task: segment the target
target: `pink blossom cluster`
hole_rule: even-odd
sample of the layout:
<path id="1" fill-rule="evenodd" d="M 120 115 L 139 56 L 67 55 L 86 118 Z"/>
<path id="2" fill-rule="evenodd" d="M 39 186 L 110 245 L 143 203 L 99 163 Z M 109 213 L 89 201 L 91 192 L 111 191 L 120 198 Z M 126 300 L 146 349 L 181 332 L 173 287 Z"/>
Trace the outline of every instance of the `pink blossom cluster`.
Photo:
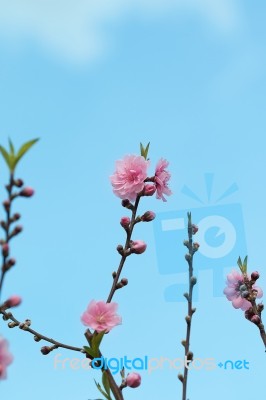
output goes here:
<path id="1" fill-rule="evenodd" d="M 226 284 L 227 284 L 226 288 L 224 289 L 224 293 L 229 301 L 231 301 L 234 308 L 239 309 L 239 308 L 244 311 L 248 310 L 251 306 L 251 304 L 245 297 L 246 291 L 247 289 L 244 283 L 243 275 L 239 271 L 234 270 L 229 274 L 227 276 L 227 280 Z M 262 289 L 260 287 L 253 285 L 253 289 L 257 290 L 257 298 L 261 298 L 263 295 Z"/>
<path id="2" fill-rule="evenodd" d="M 148 178 L 148 174 L 147 172 L 150 162 L 142 156 L 130 155 L 126 155 L 123 159 L 116 162 L 116 169 L 114 173 L 110 178 L 114 194 L 122 199 L 127 199 L 131 201 L 134 201 L 138 195 L 152 196 L 156 191 L 156 198 L 166 201 L 165 195 L 169 196 L 172 193 L 168 185 L 171 175 L 167 169 L 169 162 L 161 158 L 157 163 L 154 176 L 152 178 Z"/>

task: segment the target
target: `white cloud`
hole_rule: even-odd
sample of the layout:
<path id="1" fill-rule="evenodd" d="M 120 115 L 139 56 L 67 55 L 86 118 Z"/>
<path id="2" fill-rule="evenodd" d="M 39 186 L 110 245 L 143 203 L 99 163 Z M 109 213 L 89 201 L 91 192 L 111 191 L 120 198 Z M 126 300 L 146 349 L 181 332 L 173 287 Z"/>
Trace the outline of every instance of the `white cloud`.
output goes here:
<path id="1" fill-rule="evenodd" d="M 100 55 L 106 46 L 107 40 L 105 33 L 105 24 L 125 17 L 131 12 L 151 18 L 159 18 L 164 13 L 183 9 L 199 13 L 216 27 L 223 32 L 227 32 L 236 26 L 238 13 L 235 7 L 235 0 L 8 0 L 0 0 L 0 35 L 6 39 L 11 38 L 16 41 L 29 38 L 60 55 L 74 62 L 81 62 L 88 61 Z"/>

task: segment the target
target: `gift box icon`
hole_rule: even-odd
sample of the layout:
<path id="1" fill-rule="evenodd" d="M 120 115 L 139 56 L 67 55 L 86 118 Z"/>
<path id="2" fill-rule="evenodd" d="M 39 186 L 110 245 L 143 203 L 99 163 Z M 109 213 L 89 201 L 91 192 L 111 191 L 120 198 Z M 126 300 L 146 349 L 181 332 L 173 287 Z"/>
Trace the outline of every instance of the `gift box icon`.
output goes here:
<path id="1" fill-rule="evenodd" d="M 153 223 L 154 229 L 155 243 L 159 273 L 163 275 L 171 276 L 171 279 L 179 281 L 178 275 L 186 273 L 188 268 L 184 256 L 186 249 L 183 245 L 183 240 L 187 238 L 187 212 L 191 210 L 192 216 L 192 220 L 200 229 L 193 239 L 201 245 L 194 258 L 194 268 L 196 277 L 203 270 L 211 270 L 213 279 L 212 284 L 213 297 L 218 297 L 223 296 L 224 280 L 224 274 L 225 270 L 236 266 L 236 262 L 239 256 L 247 254 L 247 250 L 243 217 L 241 204 L 236 203 L 228 204 L 204 205 L 200 207 L 174 211 L 157 213 L 156 218 Z M 164 296 L 166 301 L 172 302 L 183 301 L 183 294 L 187 289 L 187 283 L 184 279 L 184 283 L 175 283 L 165 288 Z M 219 198 L 224 198 L 238 189 L 235 183 Z M 213 178 L 213 174 L 206 174 L 205 178 L 209 183 Z M 198 285 L 195 285 L 195 300 L 198 300 Z M 188 188 L 184 187 L 183 192 L 188 193 Z M 209 191 L 211 185 L 208 185 Z"/>

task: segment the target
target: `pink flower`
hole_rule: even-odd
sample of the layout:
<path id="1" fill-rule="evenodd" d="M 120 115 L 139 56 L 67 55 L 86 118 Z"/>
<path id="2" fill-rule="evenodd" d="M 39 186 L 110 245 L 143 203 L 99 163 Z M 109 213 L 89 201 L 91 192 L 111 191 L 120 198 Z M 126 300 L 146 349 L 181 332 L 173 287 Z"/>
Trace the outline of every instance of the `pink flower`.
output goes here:
<path id="1" fill-rule="evenodd" d="M 164 196 L 164 194 L 168 196 L 170 196 L 172 193 L 168 186 L 168 182 L 171 176 L 169 172 L 165 169 L 167 168 L 169 164 L 167 160 L 161 159 L 160 159 L 157 164 L 155 174 L 155 181 L 157 193 L 156 194 L 157 199 L 162 199 L 163 201 L 167 201 Z"/>
<path id="2" fill-rule="evenodd" d="M 115 313 L 118 307 L 118 303 L 106 303 L 103 301 L 98 301 L 92 300 L 88 306 L 86 310 L 81 317 L 83 324 L 92 328 L 98 332 L 104 331 L 108 332 L 117 325 L 121 324 L 121 317 Z"/>
<path id="3" fill-rule="evenodd" d="M 8 365 L 10 365 L 13 360 L 13 356 L 9 353 L 8 348 L 8 343 L 5 339 L 0 337 L 0 379 L 6 379 L 7 374 L 6 371 Z"/>
<path id="4" fill-rule="evenodd" d="M 138 241 L 131 241 L 130 248 L 131 248 L 131 252 L 137 254 L 141 254 L 145 251 L 147 246 L 146 243 L 140 240 L 136 240 Z"/>
<path id="5" fill-rule="evenodd" d="M 131 372 L 133 373 L 129 373 L 126 378 L 126 382 L 127 386 L 132 387 L 130 388 L 135 388 L 139 386 L 140 386 L 141 382 L 141 375 L 135 372 Z"/>
<path id="6" fill-rule="evenodd" d="M 234 270 L 229 274 L 227 276 L 227 283 L 226 281 L 227 286 L 223 291 L 229 301 L 233 301 L 232 302 L 233 307 L 237 309 L 240 308 L 244 311 L 248 310 L 251 306 L 251 303 L 244 298 L 247 293 L 247 289 L 244 283 L 243 276 L 240 272 Z M 262 289 L 256 286 L 252 287 L 257 290 L 257 298 L 261 298 L 263 295 Z"/>
<path id="7" fill-rule="evenodd" d="M 116 161 L 116 171 L 110 178 L 113 189 L 114 194 L 122 199 L 135 200 L 138 194 L 143 190 L 144 186 L 144 181 L 147 177 L 147 169 L 149 165 L 149 161 L 146 161 L 144 157 L 140 156 L 130 155 L 126 155 L 124 159 Z"/>

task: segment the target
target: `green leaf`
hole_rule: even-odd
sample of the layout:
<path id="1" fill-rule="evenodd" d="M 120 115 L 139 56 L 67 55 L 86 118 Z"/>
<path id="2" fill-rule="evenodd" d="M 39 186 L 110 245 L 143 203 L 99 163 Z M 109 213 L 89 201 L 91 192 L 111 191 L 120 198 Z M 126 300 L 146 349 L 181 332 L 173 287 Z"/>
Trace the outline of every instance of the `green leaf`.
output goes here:
<path id="1" fill-rule="evenodd" d="M 98 353 L 95 352 L 93 348 L 86 346 L 83 347 L 87 354 L 88 354 L 93 358 L 97 357 Z"/>
<path id="2" fill-rule="evenodd" d="M 144 145 L 143 147 L 142 143 L 140 143 L 140 147 L 141 157 L 142 155 L 145 159 L 146 160 L 147 160 L 148 154 L 150 143 L 150 141 L 147 146 L 144 149 Z"/>
<path id="3" fill-rule="evenodd" d="M 243 262 L 243 268 L 242 266 L 243 270 L 243 274 L 244 272 L 246 275 L 247 272 L 247 268 L 248 256 L 246 256 Z"/>
<path id="4" fill-rule="evenodd" d="M 99 383 L 96 382 L 96 380 L 94 380 L 97 387 L 101 394 L 105 396 L 104 397 L 108 400 L 112 400 L 108 394 L 104 392 L 104 391 Z"/>
<path id="5" fill-rule="evenodd" d="M 107 373 L 106 371 L 103 371 L 102 376 L 102 383 L 107 394 L 110 396 L 110 385 Z"/>
<path id="6" fill-rule="evenodd" d="M 10 138 L 7 140 L 9 141 L 10 153 L 12 155 L 16 154 L 15 153 L 14 145 L 13 144 Z"/>
<path id="7" fill-rule="evenodd" d="M 6 150 L 3 146 L 0 146 L 0 151 L 6 163 L 9 168 L 10 169 L 11 169 L 10 158 L 10 156 Z"/>
<path id="8" fill-rule="evenodd" d="M 17 154 L 16 155 L 15 163 L 14 164 L 14 168 L 20 160 L 25 154 L 35 143 L 39 141 L 39 138 L 35 139 L 34 139 L 23 144 L 20 148 Z"/>
<path id="9" fill-rule="evenodd" d="M 125 379 L 125 369 L 124 366 L 120 372 L 121 378 L 124 379 Z"/>
<path id="10" fill-rule="evenodd" d="M 93 350 L 97 355 L 98 357 L 99 348 L 104 335 L 105 335 L 105 331 L 103 331 L 93 335 L 91 342 L 91 345 Z"/>

